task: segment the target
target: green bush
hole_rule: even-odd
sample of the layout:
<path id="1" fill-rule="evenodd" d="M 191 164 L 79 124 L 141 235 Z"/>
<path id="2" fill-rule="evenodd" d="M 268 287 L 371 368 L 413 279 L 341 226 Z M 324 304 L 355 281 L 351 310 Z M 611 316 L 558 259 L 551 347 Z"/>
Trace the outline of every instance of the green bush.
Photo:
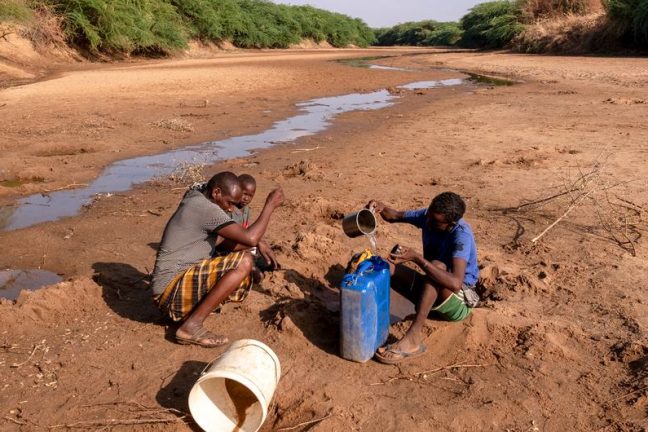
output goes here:
<path id="1" fill-rule="evenodd" d="M 235 33 L 241 29 L 243 25 L 241 9 L 236 1 L 232 0 L 171 0 L 171 2 L 182 16 L 185 24 L 191 37 L 197 37 L 204 40 L 220 41 L 221 40 L 232 38 Z"/>
<path id="2" fill-rule="evenodd" d="M 505 46 L 518 34 L 525 28 L 520 21 L 520 11 L 517 5 L 505 0 L 482 3 L 477 5 L 470 10 L 470 12 L 463 17 L 460 22 L 463 33 L 462 37 L 459 43 L 462 46 L 472 48 L 500 48 Z"/>
<path id="3" fill-rule="evenodd" d="M 604 4 L 611 25 L 616 32 L 622 36 L 644 47 L 648 46 L 648 0 L 606 0 Z"/>
<path id="4" fill-rule="evenodd" d="M 457 23 L 452 22 L 442 23 L 431 20 L 403 23 L 390 28 L 376 29 L 375 34 L 377 41 L 377 45 L 385 46 L 402 45 L 427 46 L 440 45 L 453 45 L 460 39 L 462 32 Z"/>
<path id="5" fill-rule="evenodd" d="M 219 42 L 230 39 L 236 46 L 246 48 L 285 48 L 306 38 L 320 42 L 325 40 L 338 48 L 350 45 L 366 46 L 374 42 L 374 32 L 361 20 L 311 7 L 280 5 L 264 0 L 24 0 L 0 0 L 0 21 L 28 20 L 31 15 L 29 6 L 35 8 L 48 4 L 57 15 L 62 16 L 62 25 L 69 42 L 93 53 L 165 53 L 185 47 L 189 38 Z"/>
<path id="6" fill-rule="evenodd" d="M 0 0 L 0 22 L 6 22 L 21 23 L 29 21 L 32 17 L 32 12 L 23 0 Z"/>
<path id="7" fill-rule="evenodd" d="M 240 0 L 239 5 L 243 13 L 243 26 L 234 34 L 233 41 L 236 46 L 247 48 L 285 48 L 300 41 L 301 29 L 300 23 L 293 18 L 288 6 L 283 6 L 264 1 L 248 0 Z"/>
<path id="8" fill-rule="evenodd" d="M 128 53 L 135 52 L 166 52 L 186 46 L 187 36 L 181 17 L 169 2 L 157 0 L 58 0 L 54 8 L 64 16 L 65 30 L 72 42 L 93 51 L 122 52 Z"/>
<path id="9" fill-rule="evenodd" d="M 423 41 L 423 45 L 430 46 L 454 46 L 461 39 L 463 32 L 458 23 L 452 22 L 447 23 L 441 23 L 436 29 L 431 32 L 427 38 Z"/>
<path id="10" fill-rule="evenodd" d="M 343 47 L 351 44 L 366 46 L 374 41 L 373 32 L 363 21 L 309 6 L 296 6 L 278 5 L 268 1 L 258 0 L 172 0 L 182 15 L 191 35 L 206 40 L 219 41 L 229 39 L 238 47 L 247 48 L 285 48 L 300 42 L 302 38 L 308 38 L 317 42 L 326 41 L 337 47 Z"/>

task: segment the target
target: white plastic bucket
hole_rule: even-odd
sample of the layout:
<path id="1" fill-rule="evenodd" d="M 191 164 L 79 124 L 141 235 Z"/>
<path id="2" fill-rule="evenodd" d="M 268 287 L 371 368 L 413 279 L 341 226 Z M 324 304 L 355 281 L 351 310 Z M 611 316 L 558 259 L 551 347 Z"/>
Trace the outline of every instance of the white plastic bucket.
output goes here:
<path id="1" fill-rule="evenodd" d="M 280 363 L 274 352 L 266 345 L 256 340 L 244 339 L 235 342 L 220 356 L 208 365 L 192 388 L 189 397 L 189 408 L 194 419 L 202 429 L 208 432 L 256 432 L 266 419 L 269 405 L 281 375 Z"/>

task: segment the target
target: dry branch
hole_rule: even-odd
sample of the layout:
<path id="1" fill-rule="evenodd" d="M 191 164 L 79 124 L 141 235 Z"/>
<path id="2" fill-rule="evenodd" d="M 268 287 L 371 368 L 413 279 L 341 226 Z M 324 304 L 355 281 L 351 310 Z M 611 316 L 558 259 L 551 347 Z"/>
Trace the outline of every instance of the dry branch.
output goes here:
<path id="1" fill-rule="evenodd" d="M 640 229 L 638 225 L 641 221 L 642 209 L 638 204 L 615 195 L 619 202 L 611 202 L 608 191 L 637 181 L 640 179 L 631 179 L 612 183 L 605 180 L 602 174 L 605 163 L 612 154 L 603 150 L 592 163 L 590 168 L 577 166 L 574 180 L 568 176 L 562 179 L 562 191 L 555 192 L 546 197 L 517 205 L 519 206 L 497 209 L 504 213 L 520 211 L 540 204 L 544 204 L 563 197 L 568 197 L 566 209 L 548 226 L 544 230 L 531 240 L 531 244 L 537 242 L 578 207 L 584 206 L 584 202 L 587 198 L 592 203 L 588 207 L 598 220 L 598 224 L 589 228 L 602 227 L 607 233 L 607 238 L 613 241 L 620 247 L 636 257 L 637 242 L 641 237 Z"/>
<path id="2" fill-rule="evenodd" d="M 60 191 L 75 187 L 84 187 L 89 185 L 85 183 L 72 183 L 65 186 L 53 189 L 47 189 L 43 190 L 43 193 L 46 194 L 58 191 Z"/>
<path id="3" fill-rule="evenodd" d="M 18 425 L 27 425 L 27 423 L 16 419 L 14 419 L 8 416 L 4 416 L 4 420 L 5 419 L 9 421 Z"/>
<path id="4" fill-rule="evenodd" d="M 315 146 L 317 147 L 309 148 L 303 148 L 297 149 L 291 152 L 292 153 L 307 152 L 317 150 L 321 148 L 320 145 Z"/>
<path id="5" fill-rule="evenodd" d="M 648 389 L 648 385 L 643 387 L 639 388 L 632 391 L 623 395 L 609 400 L 604 402 L 603 405 L 606 405 L 610 403 L 621 399 L 625 399 L 625 398 L 641 391 L 646 390 Z"/>
<path id="6" fill-rule="evenodd" d="M 427 375 L 433 375 L 439 372 L 446 370 L 466 368 L 470 368 L 483 367 L 490 366 L 487 364 L 465 364 L 457 363 L 429 370 L 415 373 L 414 376 L 408 376 L 404 374 L 400 374 L 385 381 L 369 384 L 369 386 L 384 385 L 392 382 L 398 380 L 405 380 L 413 382 L 417 381 L 414 377 L 419 378 L 427 379 Z"/>
<path id="7" fill-rule="evenodd" d="M 562 220 L 574 209 L 588 196 L 596 190 L 592 189 L 585 194 L 581 195 L 574 203 L 570 205 L 566 211 L 557 219 L 542 232 L 537 236 L 531 240 L 532 244 L 536 242 L 550 230 Z"/>
<path id="8" fill-rule="evenodd" d="M 86 408 L 104 406 L 118 406 L 123 405 L 137 408 L 140 411 L 145 411 L 151 413 L 169 413 L 181 416 L 186 416 L 187 414 L 180 410 L 173 408 L 169 408 L 153 407 L 147 406 L 139 402 L 130 400 L 132 401 L 116 401 L 100 403 L 83 405 L 80 407 Z"/>
<path id="9" fill-rule="evenodd" d="M 459 364 L 454 364 L 426 371 L 416 373 L 417 376 L 424 376 L 437 373 L 446 370 L 454 369 L 469 368 L 483 367 L 490 366 L 487 364 L 461 364 L 457 363 Z"/>
<path id="10" fill-rule="evenodd" d="M 42 346 L 39 344 L 35 344 L 29 356 L 24 362 L 20 363 L 14 363 L 9 367 L 15 368 L 19 368 L 24 365 L 28 363 L 31 359 L 35 353 L 38 348 Z"/>
<path id="11" fill-rule="evenodd" d="M 170 423 L 174 423 L 183 421 L 185 417 L 178 417 L 174 418 L 164 419 L 154 418 L 132 419 L 109 419 L 90 421 L 81 421 L 73 423 L 49 426 L 50 429 L 65 428 L 96 428 L 110 426 L 119 426 L 134 425 L 151 424 Z"/>
<path id="12" fill-rule="evenodd" d="M 285 427 L 277 429 L 277 431 L 286 431 L 293 430 L 316 423 L 320 422 L 333 416 L 335 414 L 329 414 L 325 416 L 317 419 L 316 419 L 305 422 L 300 423 L 296 425 L 288 427 Z"/>

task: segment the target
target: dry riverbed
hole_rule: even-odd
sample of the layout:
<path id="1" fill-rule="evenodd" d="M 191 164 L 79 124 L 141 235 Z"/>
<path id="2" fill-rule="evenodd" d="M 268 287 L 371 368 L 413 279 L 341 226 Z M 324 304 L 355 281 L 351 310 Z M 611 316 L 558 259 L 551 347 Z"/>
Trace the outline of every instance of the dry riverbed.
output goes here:
<path id="1" fill-rule="evenodd" d="M 258 212 L 266 194 L 275 184 L 283 185 L 288 200 L 275 217 L 268 235 L 286 270 L 272 275 L 241 305 L 228 305 L 206 325 L 233 338 L 255 338 L 268 343 L 279 356 L 284 371 L 264 431 L 272 431 L 322 419 L 292 430 L 330 431 L 439 430 L 555 431 L 574 430 L 631 431 L 645 430 L 648 404 L 648 313 L 644 288 L 648 266 L 642 235 L 646 234 L 648 126 L 648 63 L 644 59 L 526 56 L 501 53 L 431 53 L 374 60 L 378 64 L 412 69 L 407 71 L 360 68 L 329 61 L 341 57 L 406 53 L 386 50 L 330 51 L 226 54 L 213 59 L 160 61 L 90 67 L 48 80 L 0 91 L 0 180 L 17 182 L 0 186 L 1 204 L 10 204 L 22 196 L 90 183 L 111 162 L 197 143 L 258 132 L 297 112 L 296 103 L 314 98 L 389 88 L 400 99 L 389 108 L 343 114 L 328 130 L 245 157 L 205 167 L 204 176 L 225 169 L 253 174 L 261 186 L 252 207 Z M 53 426 L 160 431 L 195 430 L 187 409 L 187 394 L 200 370 L 221 351 L 174 345 L 173 328 L 160 319 L 150 300 L 147 281 L 161 233 L 193 172 L 186 176 L 162 177 L 127 192 L 101 196 L 76 216 L 1 234 L 0 268 L 48 270 L 61 275 L 65 282 L 0 303 L 0 424 L 3 430 L 37 431 Z M 432 196 L 448 189 L 467 197 L 468 219 L 476 234 L 486 302 L 465 323 L 428 322 L 428 355 L 398 367 L 347 362 L 338 357 L 336 287 L 349 254 L 366 246 L 361 240 L 348 240 L 341 231 L 339 217 L 377 197 L 401 209 L 426 206 Z M 396 88 L 409 82 L 463 77 L 458 71 L 473 71 L 520 81 L 514 86 L 470 85 L 411 91 Z M 409 227 L 379 226 L 378 248 L 384 253 L 396 242 L 419 247 L 419 234 Z M 408 325 L 394 324 L 392 334 L 399 337 Z"/>

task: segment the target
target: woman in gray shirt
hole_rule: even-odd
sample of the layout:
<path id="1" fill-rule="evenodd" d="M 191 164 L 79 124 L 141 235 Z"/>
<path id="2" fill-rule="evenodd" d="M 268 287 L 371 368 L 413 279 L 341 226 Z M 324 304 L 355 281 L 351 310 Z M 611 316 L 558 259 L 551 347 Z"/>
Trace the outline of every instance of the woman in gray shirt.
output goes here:
<path id="1" fill-rule="evenodd" d="M 228 342 L 227 337 L 215 335 L 203 327 L 203 322 L 212 311 L 226 301 L 242 301 L 247 295 L 252 284 L 250 274 L 254 263 L 249 248 L 258 247 L 263 256 L 272 253 L 263 249 L 265 244 L 261 240 L 267 229 L 271 214 L 284 202 L 284 196 L 281 188 L 275 189 L 268 195 L 264 207 L 256 221 L 247 229 L 234 222 L 229 214 L 241 198 L 242 191 L 237 176 L 230 172 L 221 172 L 211 178 L 203 191 L 192 189 L 185 194 L 176 211 L 166 225 L 157 255 L 152 284 L 154 298 L 160 309 L 175 321 L 183 321 L 176 333 L 176 340 L 182 344 L 195 344 L 207 347 L 217 347 Z M 227 255 L 216 255 L 216 244 L 224 240 L 234 245 Z"/>

